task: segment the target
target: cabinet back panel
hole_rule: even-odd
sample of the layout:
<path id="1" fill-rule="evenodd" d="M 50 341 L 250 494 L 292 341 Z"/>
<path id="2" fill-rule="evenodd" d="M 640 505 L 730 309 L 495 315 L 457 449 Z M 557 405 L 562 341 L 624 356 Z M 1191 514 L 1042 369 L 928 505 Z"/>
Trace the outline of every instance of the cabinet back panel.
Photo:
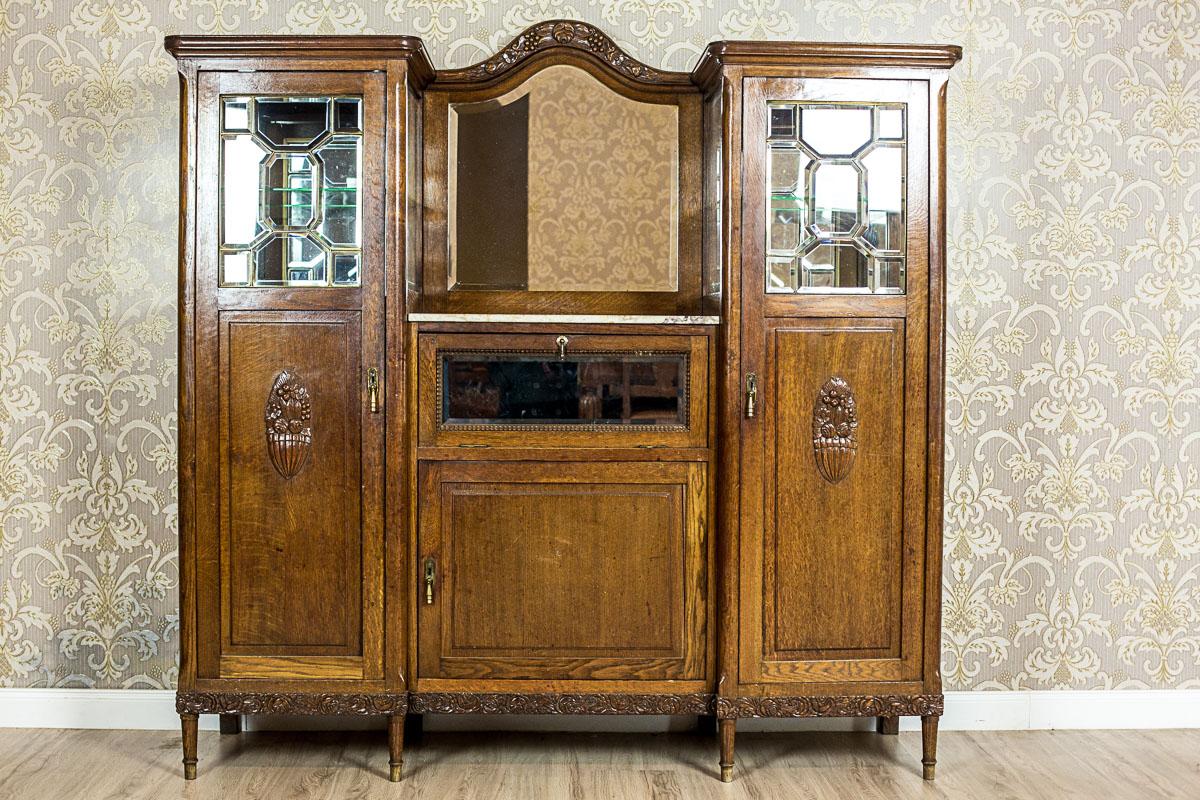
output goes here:
<path id="1" fill-rule="evenodd" d="M 232 321 L 227 325 L 226 362 L 223 369 L 225 420 L 228 432 L 224 488 L 228 501 L 224 563 L 227 576 L 229 645 L 264 652 L 264 648 L 334 648 L 358 653 L 360 634 L 360 430 L 358 417 L 359 331 L 358 313 L 346 313 L 343 320 L 303 321 Z M 287 477 L 273 463 L 265 416 L 274 384 L 285 369 L 296 378 L 292 397 L 301 388 L 307 392 L 311 443 L 295 476 Z"/>
<path id="2" fill-rule="evenodd" d="M 775 329 L 769 352 L 776 384 L 772 389 L 775 436 L 768 435 L 775 467 L 768 475 L 775 487 L 767 487 L 768 516 L 773 514 L 775 543 L 766 542 L 765 582 L 767 614 L 767 641 L 774 652 L 846 657 L 859 653 L 870 657 L 899 656 L 903 462 L 904 331 L 902 321 L 867 321 L 813 329 L 792 323 Z M 823 389 L 833 377 L 841 378 L 852 394 L 857 418 L 857 449 L 846 476 L 833 482 L 821 474 L 814 446 L 814 407 Z"/>

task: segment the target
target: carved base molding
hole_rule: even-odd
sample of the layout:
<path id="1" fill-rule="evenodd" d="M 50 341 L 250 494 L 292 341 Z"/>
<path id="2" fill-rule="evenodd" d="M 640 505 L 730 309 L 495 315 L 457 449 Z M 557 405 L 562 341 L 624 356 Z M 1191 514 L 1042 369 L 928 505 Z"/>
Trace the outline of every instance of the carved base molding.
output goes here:
<path id="1" fill-rule="evenodd" d="M 716 702 L 717 718 L 728 719 L 764 717 L 864 717 L 941 716 L 944 709 L 944 696 L 940 694 L 924 694 L 920 695 L 805 696 L 718 698 Z"/>
<path id="2" fill-rule="evenodd" d="M 718 698 L 706 693 L 683 694 L 545 693 L 540 694 L 443 692 L 423 693 L 300 693 L 179 691 L 176 695 L 176 713 L 203 714 L 382 715 L 412 713 L 452 714 L 609 715 L 713 715 L 723 719 L 767 717 L 864 717 L 941 716 L 944 709 L 944 695 L 812 696 Z"/>
<path id="3" fill-rule="evenodd" d="M 408 708 L 408 694 L 402 693 L 300 693 L 179 691 L 176 695 L 176 712 L 183 714 L 278 714 L 335 716 L 340 715 L 380 715 L 405 713 Z"/>
<path id="4" fill-rule="evenodd" d="M 410 697 L 409 710 L 415 713 L 448 714 L 526 714 L 663 715 L 712 714 L 714 698 L 711 694 L 658 695 L 601 693 L 583 694 L 455 693 L 412 693 Z"/>

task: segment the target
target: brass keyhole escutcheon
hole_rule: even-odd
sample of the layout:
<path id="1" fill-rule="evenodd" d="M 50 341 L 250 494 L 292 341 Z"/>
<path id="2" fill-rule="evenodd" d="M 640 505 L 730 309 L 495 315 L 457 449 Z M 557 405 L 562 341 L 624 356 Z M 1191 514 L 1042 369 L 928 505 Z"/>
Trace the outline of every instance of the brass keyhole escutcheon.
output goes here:
<path id="1" fill-rule="evenodd" d="M 425 604 L 433 604 L 433 599 L 436 571 L 436 564 L 434 558 L 428 557 L 424 563 Z"/>
<path id="2" fill-rule="evenodd" d="M 558 356 L 560 360 L 565 358 L 566 350 L 569 340 L 567 336 L 563 335 L 559 335 L 556 339 L 555 342 L 558 349 Z"/>
<path id="3" fill-rule="evenodd" d="M 757 377 L 755 373 L 750 373 L 746 376 L 745 383 L 745 416 L 748 418 L 755 418 L 757 410 Z"/>
<path id="4" fill-rule="evenodd" d="M 377 368 L 372 367 L 367 370 L 367 386 L 369 398 L 370 413 L 378 413 L 379 409 L 378 395 L 379 381 Z"/>

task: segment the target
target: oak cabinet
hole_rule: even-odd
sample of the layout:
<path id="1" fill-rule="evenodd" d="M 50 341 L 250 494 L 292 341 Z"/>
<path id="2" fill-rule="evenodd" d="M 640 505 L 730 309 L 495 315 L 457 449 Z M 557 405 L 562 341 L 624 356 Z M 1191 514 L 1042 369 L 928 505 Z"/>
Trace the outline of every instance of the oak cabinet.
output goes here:
<path id="1" fill-rule="evenodd" d="M 185 778 L 195 778 L 199 714 L 223 714 L 223 731 L 248 713 L 388 715 L 390 779 L 400 780 L 407 715 L 495 713 L 703 715 L 719 719 L 720 778 L 732 780 L 736 721 L 747 717 L 874 716 L 886 734 L 904 714 L 923 718 L 923 776 L 933 778 L 942 694 L 939 674 L 946 80 L 961 53 L 955 46 L 713 42 L 690 74 L 639 63 L 587 22 L 540 21 L 480 64 L 435 71 L 419 39 L 402 36 L 167 37 L 181 74 L 179 347 L 181 713 Z"/>

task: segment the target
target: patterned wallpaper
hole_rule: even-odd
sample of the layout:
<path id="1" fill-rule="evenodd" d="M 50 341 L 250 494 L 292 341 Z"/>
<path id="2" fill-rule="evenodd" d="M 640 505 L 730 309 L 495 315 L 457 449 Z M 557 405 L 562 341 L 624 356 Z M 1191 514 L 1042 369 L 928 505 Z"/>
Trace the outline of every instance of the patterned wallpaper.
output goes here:
<path id="1" fill-rule="evenodd" d="M 176 84 L 160 39 L 169 32 L 416 33 L 443 66 L 471 63 L 537 19 L 566 15 L 593 21 L 650 64 L 684 69 L 713 37 L 957 41 L 968 55 L 953 77 L 950 114 L 950 291 L 944 668 L 947 689 L 1200 687 L 1200 192 L 1200 0 L 217 0 L 0 0 L 0 621 L 0 686 L 165 687 L 174 683 L 177 659 L 175 328 Z"/>

